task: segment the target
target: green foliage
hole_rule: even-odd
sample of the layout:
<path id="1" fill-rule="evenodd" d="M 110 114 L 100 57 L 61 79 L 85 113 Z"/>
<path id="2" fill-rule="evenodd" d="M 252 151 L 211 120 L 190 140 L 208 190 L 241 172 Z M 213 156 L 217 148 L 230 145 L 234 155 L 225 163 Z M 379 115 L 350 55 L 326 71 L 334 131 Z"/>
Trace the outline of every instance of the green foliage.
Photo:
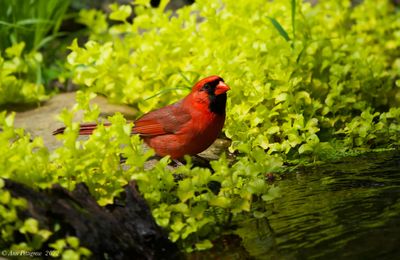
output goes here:
<path id="1" fill-rule="evenodd" d="M 156 9 L 149 8 L 148 1 L 138 2 L 134 7 L 113 5 L 109 16 L 90 10 L 90 19 L 85 20 L 89 11 L 82 11 L 81 19 L 91 30 L 90 40 L 81 47 L 74 41 L 67 61 L 75 82 L 94 92 L 104 94 L 113 101 L 132 104 L 144 112 L 176 100 L 187 93 L 182 86 L 189 87 L 199 78 L 212 74 L 220 74 L 233 89 L 229 94 L 225 135 L 233 140 L 229 151 L 237 153 L 236 162 L 230 163 L 223 157 L 212 163 L 214 175 L 208 170 L 191 167 L 190 163 L 175 173 L 166 171 L 167 158 L 147 172 L 132 172 L 132 177 L 136 179 L 141 191 L 150 204 L 157 222 L 169 230 L 171 239 L 180 243 L 188 250 L 208 248 L 213 234 L 220 234 L 222 226 L 250 215 L 256 218 L 264 218 L 268 212 L 265 206 L 279 195 L 279 187 L 267 185 L 265 174 L 276 170 L 284 161 L 325 160 L 354 149 L 389 148 L 399 144 L 399 74 L 400 14 L 389 1 L 364 1 L 356 6 L 351 6 L 350 1 L 322 1 L 314 6 L 302 1 L 241 1 L 226 0 L 218 2 L 197 1 L 194 5 L 180 9 L 173 15 L 164 11 L 163 5 Z M 214 181 L 222 187 L 214 192 L 208 185 Z M 126 20 L 133 12 L 137 15 L 133 23 Z M 106 17 L 116 22 L 106 27 Z M 174 182 L 174 174 L 183 177 Z"/>
<path id="2" fill-rule="evenodd" d="M 51 255 L 54 257 L 60 257 L 61 255 L 61 259 L 72 260 L 86 259 L 90 257 L 91 253 L 88 249 L 79 245 L 79 239 L 75 237 L 71 236 L 69 236 L 64 239 L 59 239 L 50 245 L 51 248 L 54 248 L 54 253 L 55 251 L 56 255 Z"/>
<path id="3" fill-rule="evenodd" d="M 0 214 L 1 218 L 0 225 L 1 231 L 0 244 L 1 248 L 5 248 L 9 247 L 12 243 L 14 239 L 13 234 L 14 236 L 14 231 L 19 229 L 23 225 L 23 221 L 19 220 L 18 215 L 18 209 L 22 209 L 26 207 L 26 201 L 21 199 L 12 198 L 10 193 L 4 189 L 3 191 L 4 183 L 3 179 L 0 179 Z"/>
<path id="4" fill-rule="evenodd" d="M 10 248 L 14 250 L 30 250 L 39 249 L 44 241 L 48 239 L 52 233 L 51 231 L 39 228 L 38 221 L 32 218 L 28 218 L 24 220 L 20 219 L 17 213 L 25 209 L 27 205 L 25 200 L 20 198 L 13 198 L 8 190 L 3 190 L 4 182 L 0 177 L 0 214 L 1 218 L 0 225 L 1 234 L 0 241 L 0 247 L 3 249 Z M 14 244 L 14 236 L 18 233 L 25 237 L 25 242 L 21 242 L 17 244 Z"/>
<path id="5" fill-rule="evenodd" d="M 0 115 L 0 125 L 4 128 L 0 135 L 0 159 L 4 165 L 0 177 L 9 178 L 40 187 L 47 187 L 56 182 L 71 190 L 77 182 L 85 182 L 101 206 L 110 203 L 130 180 L 135 180 L 141 192 L 150 205 L 157 223 L 169 230 L 170 238 L 188 251 L 206 249 L 212 246 L 211 241 L 235 223 L 250 218 L 265 218 L 270 212 L 270 203 L 282 195 L 278 186 L 268 185 L 267 174 L 281 170 L 283 162 L 325 160 L 346 151 L 379 147 L 388 148 L 399 145 L 400 117 L 399 99 L 400 51 L 400 14 L 389 1 L 366 0 L 352 8 L 349 1 L 325 0 L 314 6 L 302 1 L 249 1 L 225 0 L 216 2 L 198 0 L 194 5 L 182 8 L 173 15 L 164 11 L 166 0 L 156 9 L 149 8 L 149 1 L 136 1 L 136 5 L 112 6 L 109 16 L 96 11 L 82 11 L 80 21 L 90 27 L 91 34 L 88 42 L 81 46 L 75 41 L 71 44 L 68 65 L 74 81 L 87 89 L 77 93 L 77 104 L 72 111 L 63 110 L 59 118 L 67 127 L 65 133 L 59 137 L 64 145 L 50 153 L 38 138 L 29 142 L 30 136 L 12 126 L 12 116 Z M 232 162 L 224 156 L 211 163 L 212 170 L 192 166 L 189 157 L 187 164 L 173 171 L 168 168 L 169 158 L 163 158 L 151 168 L 145 168 L 145 161 L 154 153 L 150 150 L 143 150 L 141 141 L 138 136 L 129 137 L 131 127 L 120 114 L 108 118 L 112 123 L 111 127 L 100 126 L 87 140 L 78 139 L 78 123 L 73 121 L 73 115 L 79 110 L 85 111 L 85 121 L 96 121 L 99 114 L 98 107 L 89 107 L 89 100 L 97 93 L 105 95 L 113 101 L 130 104 L 145 112 L 181 98 L 195 81 L 210 74 L 220 74 L 232 88 L 229 94 L 225 135 L 233 141 L 230 150 L 236 156 Z M 70 249 L 64 245 L 77 249 L 76 243 L 62 240 L 55 247 Z M 120 155 L 127 157 L 126 166 L 120 166 Z M 137 15 L 133 23 L 127 19 L 133 12 Z M 106 23 L 107 19 L 113 20 L 112 26 Z"/>
<path id="6" fill-rule="evenodd" d="M 58 48 L 53 45 L 42 53 L 38 52 L 45 46 L 49 46 L 60 35 L 59 30 L 62 21 L 70 3 L 70 0 L 63 1 L 55 0 L 2 0 L 0 3 L 0 106 L 6 106 L 12 104 L 27 104 L 38 103 L 48 98 L 43 85 L 57 78 L 62 70 L 61 62 L 58 63 L 56 55 Z"/>
<path id="7" fill-rule="evenodd" d="M 45 188 L 55 183 L 72 190 L 77 182 L 85 182 L 100 205 L 112 203 L 114 198 L 130 180 L 136 180 L 142 193 L 149 203 L 157 222 L 169 231 L 171 239 L 178 242 L 188 251 L 205 249 L 213 245 L 209 240 L 221 233 L 223 226 L 232 224 L 246 216 L 253 216 L 254 209 L 261 218 L 267 211 L 266 203 L 279 196 L 277 188 L 269 186 L 265 175 L 280 168 L 282 161 L 279 157 L 266 154 L 261 148 L 252 149 L 248 157 L 243 157 L 232 164 L 223 156 L 212 164 L 214 171 L 213 175 L 209 169 L 193 168 L 189 157 L 187 165 L 180 167 L 175 171 L 170 170 L 167 166 L 170 161 L 168 157 L 164 158 L 149 169 L 145 169 L 146 160 L 155 153 L 151 150 L 143 150 L 142 143 L 138 136 L 129 137 L 131 126 L 118 114 L 108 119 L 113 123 L 111 127 L 100 127 L 86 140 L 78 139 L 78 124 L 72 121 L 73 115 L 80 109 L 84 109 L 86 120 L 91 121 L 98 116 L 98 107 L 89 107 L 89 100 L 96 95 L 78 91 L 77 98 L 78 103 L 72 110 L 61 113 L 60 118 L 67 127 L 65 133 L 59 137 L 63 142 L 63 146 L 50 153 L 44 146 L 40 138 L 32 139 L 21 129 L 13 129 L 13 115 L 0 114 L 0 125 L 3 130 L 0 134 L 0 144 L 3 148 L 0 153 L 2 169 L 0 177 L 13 179 L 28 185 Z M 125 168 L 120 165 L 120 155 L 127 157 Z"/>
<path id="8" fill-rule="evenodd" d="M 269 201 L 278 196 L 277 189 L 268 185 L 265 174 L 279 169 L 283 161 L 278 157 L 265 154 L 262 149 L 255 149 L 250 152 L 248 157 L 244 157 L 231 165 L 225 157 L 221 157 L 218 161 L 212 163 L 214 174 L 208 169 L 193 168 L 189 157 L 187 165 L 180 167 L 175 171 L 169 170 L 167 166 L 170 161 L 167 157 L 155 164 L 153 168 L 145 169 L 145 162 L 153 154 L 152 150 L 143 150 L 139 136 L 129 137 L 130 128 L 120 114 L 109 118 L 113 125 L 109 128 L 99 127 L 87 141 L 76 141 L 78 125 L 72 122 L 73 112 L 64 111 L 61 116 L 67 128 L 65 134 L 61 137 L 64 141 L 64 145 L 55 151 L 55 157 L 53 162 L 56 166 L 56 173 L 52 173 L 64 187 L 71 188 L 78 182 L 85 182 L 100 204 L 112 203 L 112 199 L 121 191 L 123 186 L 133 179 L 137 182 L 143 195 L 150 205 L 157 223 L 170 231 L 170 239 L 178 242 L 189 251 L 196 249 L 204 249 L 212 244 L 207 239 L 221 232 L 220 227 L 251 213 L 254 208 L 261 214 L 266 213 L 265 203 L 257 203 L 253 205 L 254 196 L 259 197 L 261 201 Z M 77 97 L 78 104 L 74 109 L 84 109 L 86 120 L 91 121 L 99 115 L 96 107 L 89 108 L 89 99 L 95 97 L 79 91 Z M 119 163 L 120 155 L 127 157 L 125 169 L 122 169 Z M 217 192 L 210 187 L 210 183 L 221 184 L 221 189 Z"/>
<path id="9" fill-rule="evenodd" d="M 59 28 L 70 3 L 70 0 L 63 1 L 55 0 L 32 0 L 28 1 L 22 0 L 2 0 L 0 3 L 0 49 L 5 49 L 20 42 L 25 42 L 27 45 L 27 52 L 36 51 L 50 41 L 57 37 Z"/>
<path id="10" fill-rule="evenodd" d="M 32 103 L 39 102 L 47 98 L 44 87 L 42 83 L 41 76 L 42 57 L 41 53 L 35 52 L 31 52 L 28 54 L 24 54 L 25 42 L 21 42 L 6 49 L 3 55 L 0 51 L 0 105 L 23 103 Z"/>
<path id="11" fill-rule="evenodd" d="M 120 192 L 130 179 L 133 171 L 144 169 L 144 163 L 149 157 L 153 155 L 153 150 L 143 151 L 141 145 L 141 141 L 138 136 L 130 137 L 130 133 L 131 125 L 127 125 L 125 120 L 120 113 L 108 119 L 112 124 L 110 128 L 99 127 L 95 133 L 87 140 L 77 140 L 79 125 L 72 121 L 73 115 L 80 109 L 88 109 L 88 101 L 96 95 L 86 95 L 86 93 L 78 92 L 77 97 L 78 105 L 71 111 L 64 110 L 60 116 L 67 128 L 66 134 L 60 137 L 63 141 L 63 146 L 57 149 L 52 156 L 58 182 L 63 186 L 69 189 L 73 189 L 76 183 L 85 182 L 92 193 L 101 205 L 112 203 L 114 197 Z M 85 117 L 88 121 L 92 121 L 98 117 L 99 111 L 97 107 L 94 107 L 86 111 Z M 126 171 L 120 166 L 120 155 L 129 156 L 127 162 L 132 167 Z"/>
<path id="12" fill-rule="evenodd" d="M 172 241 L 177 241 L 188 251 L 205 249 L 212 246 L 209 240 L 222 232 L 224 226 L 230 225 L 243 218 L 255 216 L 264 217 L 268 210 L 264 201 L 268 202 L 279 196 L 278 188 L 268 185 L 266 176 L 269 172 L 278 170 L 282 165 L 280 158 L 267 155 L 261 149 L 257 149 L 248 157 L 244 157 L 230 165 L 224 155 L 217 161 L 212 161 L 213 174 L 207 169 L 197 167 L 193 168 L 189 158 L 187 158 L 188 163 L 173 172 L 166 170 L 168 161 L 165 157 L 152 169 L 146 172 L 136 173 L 132 176 L 137 182 L 143 195 L 153 209 L 153 214 L 158 224 L 170 230 L 170 237 Z"/>
<path id="13" fill-rule="evenodd" d="M 0 131 L 0 145 L 3 149 L 0 149 L 0 178 L 9 178 L 21 182 L 29 184 L 33 181 L 37 181 L 36 185 L 41 186 L 41 183 L 49 182 L 47 186 L 51 185 L 51 181 L 56 181 L 48 174 L 50 170 L 48 149 L 44 147 L 42 139 L 38 138 L 31 140 L 31 136 L 25 133 L 23 129 L 15 129 L 13 126 L 14 114 L 6 116 L 6 112 L 0 112 L 0 127 L 3 131 Z"/>
<path id="14" fill-rule="evenodd" d="M 230 152 L 238 151 L 246 155 L 249 150 L 259 146 L 270 154 L 278 153 L 288 161 L 299 158 L 328 159 L 330 154 L 356 149 L 391 147 L 399 144 L 399 119 L 390 115 L 399 108 L 400 97 L 399 81 L 400 68 L 399 52 L 400 38 L 400 14 L 389 1 L 364 1 L 353 8 L 348 1 L 324 1 L 313 6 L 302 1 L 255 1 L 250 2 L 226 0 L 221 2 L 196 1 L 194 5 L 180 9 L 171 17 L 171 12 L 164 12 L 163 8 L 151 9 L 144 3 L 134 7 L 113 5 L 108 18 L 118 23 L 105 27 L 106 14 L 94 13 L 86 23 L 92 31 L 90 39 L 82 48 L 74 41 L 68 61 L 75 82 L 93 91 L 107 95 L 111 100 L 134 105 L 144 112 L 176 100 L 188 92 L 178 88 L 174 91 L 164 93 L 165 89 L 191 85 L 200 78 L 212 74 L 220 74 L 233 89 L 229 94 L 227 123 L 225 133 L 233 141 Z M 132 24 L 126 19 L 133 11 L 137 16 Z M 82 11 L 82 21 L 88 11 Z"/>

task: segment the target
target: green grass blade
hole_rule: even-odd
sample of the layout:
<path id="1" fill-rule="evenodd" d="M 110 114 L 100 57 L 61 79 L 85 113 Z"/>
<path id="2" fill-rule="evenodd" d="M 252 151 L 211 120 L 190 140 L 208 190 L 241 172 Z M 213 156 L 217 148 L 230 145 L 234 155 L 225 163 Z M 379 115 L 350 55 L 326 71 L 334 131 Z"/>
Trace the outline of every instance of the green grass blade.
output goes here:
<path id="1" fill-rule="evenodd" d="M 54 21 L 46 19 L 36 18 L 30 18 L 32 19 L 27 19 L 21 20 L 16 23 L 18 25 L 32 25 L 39 24 L 41 25 L 46 24 L 50 25 L 54 24 Z"/>
<path id="2" fill-rule="evenodd" d="M 178 73 L 182 76 L 182 77 L 187 83 L 192 84 L 192 82 L 181 72 Z"/>
<path id="3" fill-rule="evenodd" d="M 15 23 L 11 23 L 6 21 L 0 20 L 0 25 L 1 25 L 11 28 L 24 28 L 24 27 Z"/>
<path id="4" fill-rule="evenodd" d="M 149 97 L 143 100 L 145 101 L 149 100 L 155 97 L 162 95 L 171 91 L 183 89 L 188 90 L 186 89 L 191 89 L 187 87 L 176 87 L 174 88 L 170 88 L 164 89 Z"/>
<path id="5" fill-rule="evenodd" d="M 291 0 L 291 11 L 292 27 L 293 35 L 293 39 L 295 39 L 296 31 L 295 21 L 296 11 L 296 0 Z"/>
<path id="6" fill-rule="evenodd" d="M 277 20 L 271 17 L 268 17 L 268 18 L 272 24 L 278 32 L 286 41 L 290 41 L 290 38 L 287 32 L 286 31 Z"/>
<path id="7" fill-rule="evenodd" d="M 70 4 L 72 0 L 66 0 L 62 1 L 58 0 L 0 0 L 0 47 L 5 48 L 16 42 L 24 41 L 27 44 L 26 49 L 28 51 L 34 49 L 36 50 L 43 47 L 44 43 L 48 43 L 50 39 L 56 38 L 58 31 Z M 48 38 L 49 35 L 53 38 Z"/>
<path id="8" fill-rule="evenodd" d="M 41 39 L 41 40 L 34 48 L 35 51 L 37 51 L 49 42 L 50 42 L 55 39 L 61 36 L 66 35 L 66 33 L 56 33 L 54 34 L 53 34 Z"/>

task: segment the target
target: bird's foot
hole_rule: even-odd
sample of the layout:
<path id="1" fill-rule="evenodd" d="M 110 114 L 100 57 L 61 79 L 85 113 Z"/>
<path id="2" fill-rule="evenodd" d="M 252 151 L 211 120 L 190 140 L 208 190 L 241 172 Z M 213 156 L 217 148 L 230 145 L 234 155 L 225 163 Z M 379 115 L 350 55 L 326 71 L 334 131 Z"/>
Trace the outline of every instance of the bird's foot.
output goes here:
<path id="1" fill-rule="evenodd" d="M 174 162 L 176 167 L 185 166 L 183 165 L 185 164 L 180 161 L 176 159 L 172 159 L 172 162 Z"/>

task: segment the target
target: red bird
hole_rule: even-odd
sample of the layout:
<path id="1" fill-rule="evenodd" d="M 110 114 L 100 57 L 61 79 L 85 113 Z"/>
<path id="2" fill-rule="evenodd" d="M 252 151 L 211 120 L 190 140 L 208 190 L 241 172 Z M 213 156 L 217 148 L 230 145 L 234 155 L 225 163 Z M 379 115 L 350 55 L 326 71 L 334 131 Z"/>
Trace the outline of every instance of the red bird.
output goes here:
<path id="1" fill-rule="evenodd" d="M 201 80 L 194 85 L 190 93 L 183 99 L 175 103 L 150 112 L 144 115 L 135 121 L 132 130 L 132 134 L 139 134 L 146 144 L 155 150 L 156 154 L 160 156 L 164 156 L 168 155 L 173 159 L 179 159 L 186 155 L 195 155 L 205 150 L 214 142 L 221 132 L 225 119 L 225 112 L 227 96 L 226 92 L 230 89 L 219 76 L 210 76 Z M 79 134 L 84 135 L 90 135 L 98 125 L 95 124 L 84 124 L 80 126 Z M 66 128 L 61 128 L 53 132 L 53 134 L 63 133 Z"/>

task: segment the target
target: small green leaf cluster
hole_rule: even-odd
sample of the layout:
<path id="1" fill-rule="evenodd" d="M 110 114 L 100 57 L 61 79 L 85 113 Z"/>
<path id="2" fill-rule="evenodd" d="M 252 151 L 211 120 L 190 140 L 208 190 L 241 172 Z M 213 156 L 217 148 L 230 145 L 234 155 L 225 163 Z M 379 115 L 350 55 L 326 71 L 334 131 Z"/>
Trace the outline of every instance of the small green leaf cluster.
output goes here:
<path id="1" fill-rule="evenodd" d="M 52 232 L 48 230 L 39 228 L 39 224 L 36 219 L 30 218 L 23 220 L 19 218 L 19 213 L 27 207 L 27 204 L 25 200 L 21 198 L 16 198 L 12 197 L 9 191 L 3 189 L 4 185 L 3 179 L 0 179 L 0 229 L 1 230 L 0 245 L 1 249 L 24 250 L 32 250 L 39 249 L 43 243 L 49 238 Z M 17 244 L 15 243 L 14 238 L 17 233 L 24 237 L 24 241 Z"/>
<path id="2" fill-rule="evenodd" d="M 65 134 L 58 137 L 63 141 L 63 145 L 55 150 L 51 157 L 52 175 L 57 177 L 57 182 L 66 188 L 73 189 L 76 183 L 84 182 L 101 205 L 112 203 L 114 197 L 122 191 L 124 186 L 132 179 L 132 172 L 137 171 L 143 171 L 145 161 L 155 153 L 151 150 L 143 150 L 141 141 L 139 136 L 130 137 L 131 129 L 131 125 L 126 123 L 126 121 L 121 114 L 116 114 L 108 119 L 113 124 L 109 127 L 99 126 L 95 132 L 86 140 L 77 140 L 78 136 L 79 124 L 73 121 L 74 114 L 81 110 L 85 111 L 84 116 L 85 120 L 92 122 L 98 118 L 99 110 L 98 106 L 89 106 L 89 100 L 97 95 L 91 93 L 77 92 L 77 105 L 69 112 L 66 108 L 60 115 L 60 119 L 67 126 Z M 124 169 L 121 164 L 122 155 L 127 158 L 127 164 L 131 167 L 128 169 Z"/>
<path id="3" fill-rule="evenodd" d="M 19 42 L 21 43 L 15 44 L 8 48 L 2 53 L 0 50 L 0 105 L 24 103 L 37 103 L 46 99 L 47 97 L 44 87 L 40 78 L 43 59 L 42 58 L 42 54 L 38 52 L 34 52 L 24 53 L 25 43 L 23 42 Z"/>
<path id="4" fill-rule="evenodd" d="M 48 178 L 48 164 L 49 160 L 48 151 L 43 145 L 42 139 L 38 138 L 31 140 L 30 135 L 25 133 L 23 129 L 15 129 L 13 125 L 14 113 L 7 116 L 5 112 L 0 112 L 0 145 L 3 149 L 0 149 L 0 227 L 1 236 L 0 241 L 0 246 L 2 249 L 29 250 L 39 249 L 44 242 L 49 238 L 52 232 L 48 230 L 39 228 L 38 220 L 31 218 L 21 219 L 19 214 L 28 206 L 24 199 L 12 197 L 9 191 L 4 189 L 4 180 L 1 178 L 6 178 L 39 187 L 43 185 L 50 186 L 53 179 Z M 22 242 L 15 243 L 14 238 L 18 233 L 25 238 Z"/>
<path id="5" fill-rule="evenodd" d="M 64 18 L 69 5 L 71 1 L 45 0 L 33 0 L 29 1 L 21 0 L 4 0 L 0 2 L 0 106 L 7 106 L 15 104 L 33 104 L 38 103 L 48 98 L 44 85 L 55 79 L 62 74 L 63 68 L 62 62 L 58 61 L 59 55 L 57 46 L 61 43 L 54 44 L 56 39 L 60 36 L 59 29 Z M 46 46 L 52 46 L 45 50 L 42 48 Z"/>
<path id="6" fill-rule="evenodd" d="M 22 207 L 22 209 L 26 207 L 26 201 L 21 199 L 12 198 L 9 191 L 3 190 L 4 184 L 3 179 L 0 179 L 0 206 L 1 224 L 0 222 L 1 230 L 1 236 L 0 245 L 2 248 L 6 248 L 10 246 L 14 239 L 13 235 L 15 230 L 22 226 L 22 221 L 18 217 L 18 213 L 17 209 Z"/>
<path id="7" fill-rule="evenodd" d="M 49 255 L 52 257 L 60 257 L 63 259 L 77 260 L 82 259 L 88 259 L 91 255 L 91 253 L 87 248 L 80 246 L 79 240 L 77 237 L 71 236 L 67 236 L 67 237 L 63 239 L 59 239 L 53 243 L 52 242 L 49 246 L 55 250 L 53 251 L 49 251 Z"/>
<path id="8" fill-rule="evenodd" d="M 28 184 L 32 184 L 32 181 L 35 181 L 35 185 L 42 188 L 41 184 L 49 182 L 45 187 L 49 187 L 56 179 L 52 179 L 50 174 L 49 153 L 47 149 L 43 144 L 43 140 L 40 138 L 35 138 L 32 140 L 31 136 L 22 129 L 15 129 L 13 123 L 15 114 L 6 115 L 5 111 L 0 113 L 0 145 L 3 149 L 0 149 L 0 177 L 12 179 L 16 181 Z"/>
<path id="9" fill-rule="evenodd" d="M 150 150 L 143 151 L 139 137 L 130 138 L 131 125 L 126 124 L 125 120 L 120 114 L 108 119 L 114 124 L 111 128 L 100 127 L 94 135 L 88 140 L 77 140 L 78 123 L 72 123 L 73 115 L 81 108 L 85 108 L 85 118 L 92 121 L 94 117 L 98 118 L 98 107 L 89 108 L 89 102 L 95 95 L 78 92 L 77 97 L 77 104 L 71 112 L 66 110 L 59 116 L 67 126 L 67 133 L 60 137 L 65 145 L 51 152 L 44 146 L 42 138 L 33 138 L 22 129 L 15 129 L 13 125 L 14 114 L 0 113 L 0 158 L 0 177 L 14 180 L 36 188 L 49 188 L 56 183 L 71 190 L 75 187 L 75 183 L 84 182 L 100 205 L 112 203 L 114 197 L 120 193 L 131 178 L 132 172 L 142 170 L 143 172 L 144 163 L 154 152 Z M 41 240 L 36 237 L 37 233 L 25 237 L 27 241 L 16 245 L 13 240 L 16 231 L 28 220 L 18 219 L 17 213 L 24 209 L 18 206 L 19 200 L 10 197 L 9 193 L 1 187 L 0 192 L 5 209 L 0 207 L 0 214 L 4 215 L 4 222 L 0 223 L 1 232 L 9 239 L 3 248 L 13 248 L 20 245 L 27 250 L 29 245 L 32 249 L 40 248 L 40 244 L 48 239 L 48 235 Z M 120 163 L 121 154 L 132 157 L 129 161 L 130 169 L 124 171 Z M 63 254 L 72 254 L 71 250 L 80 254 L 86 253 L 75 247 L 67 250 Z M 42 235 L 43 232 L 38 229 L 38 235 Z M 26 229 L 29 234 L 30 229 Z"/>
<path id="10" fill-rule="evenodd" d="M 239 221 L 251 217 L 262 218 L 270 214 L 267 204 L 275 198 L 280 196 L 278 187 L 269 185 L 266 175 L 272 171 L 276 171 L 283 165 L 280 157 L 265 154 L 262 149 L 257 148 L 247 157 L 242 157 L 237 161 L 231 164 L 224 155 L 219 159 L 211 163 L 213 172 L 206 168 L 193 167 L 190 157 L 186 158 L 187 164 L 178 168 L 174 171 L 167 170 L 168 158 L 164 158 L 153 168 L 145 172 L 137 172 L 133 174 L 142 194 L 150 205 L 154 216 L 158 224 L 168 230 L 172 241 L 177 242 L 187 251 L 202 250 L 212 247 L 210 240 L 214 239 Z"/>
<path id="11" fill-rule="evenodd" d="M 3 189 L 4 183 L 3 178 L 11 179 L 36 188 L 49 188 L 55 183 L 72 190 L 78 182 L 85 182 L 100 205 L 112 203 L 114 197 L 120 193 L 131 178 L 132 171 L 143 171 L 145 162 L 154 152 L 150 150 L 143 151 L 139 137 L 130 138 L 131 127 L 120 114 L 109 118 L 113 125 L 109 128 L 101 127 L 87 140 L 78 140 L 78 124 L 72 122 L 73 116 L 79 109 L 85 109 L 85 118 L 91 121 L 99 115 L 98 107 L 89 107 L 89 101 L 96 95 L 78 92 L 76 105 L 72 111 L 65 110 L 59 115 L 67 127 L 66 134 L 60 137 L 65 145 L 51 152 L 44 146 L 42 138 L 33 138 L 22 129 L 17 129 L 13 127 L 14 114 L 0 113 L 0 164 L 0 213 L 1 217 L 0 228 L 2 234 L 1 247 L 5 249 L 28 250 L 39 249 L 44 242 L 52 235 L 51 231 L 39 229 L 39 223 L 34 218 L 20 219 L 18 214 L 26 207 L 26 201 L 21 199 L 13 198 L 7 190 Z M 81 256 L 87 256 L 91 253 L 80 245 L 76 238 L 66 238 L 55 242 L 51 245 L 60 255 L 77 259 Z M 127 155 L 130 169 L 124 170 L 120 164 L 121 154 Z M 22 242 L 16 243 L 15 238 L 16 232 L 23 234 Z"/>
<path id="12" fill-rule="evenodd" d="M 1 236 L 0 241 L 0 247 L 3 249 L 32 251 L 36 249 L 40 249 L 43 244 L 53 233 L 49 230 L 40 228 L 37 220 L 33 218 L 21 218 L 20 214 L 27 206 L 25 199 L 12 197 L 8 190 L 4 189 L 4 182 L 3 178 L 12 179 L 36 187 L 42 187 L 49 186 L 56 180 L 49 177 L 49 154 L 47 148 L 43 147 L 43 142 L 41 138 L 31 139 L 30 135 L 25 133 L 23 129 L 15 129 L 13 126 L 14 114 L 6 115 L 5 112 L 0 113 L 0 145 L 3 149 L 0 149 L 0 227 Z M 14 240 L 17 235 L 24 237 L 18 243 Z"/>

